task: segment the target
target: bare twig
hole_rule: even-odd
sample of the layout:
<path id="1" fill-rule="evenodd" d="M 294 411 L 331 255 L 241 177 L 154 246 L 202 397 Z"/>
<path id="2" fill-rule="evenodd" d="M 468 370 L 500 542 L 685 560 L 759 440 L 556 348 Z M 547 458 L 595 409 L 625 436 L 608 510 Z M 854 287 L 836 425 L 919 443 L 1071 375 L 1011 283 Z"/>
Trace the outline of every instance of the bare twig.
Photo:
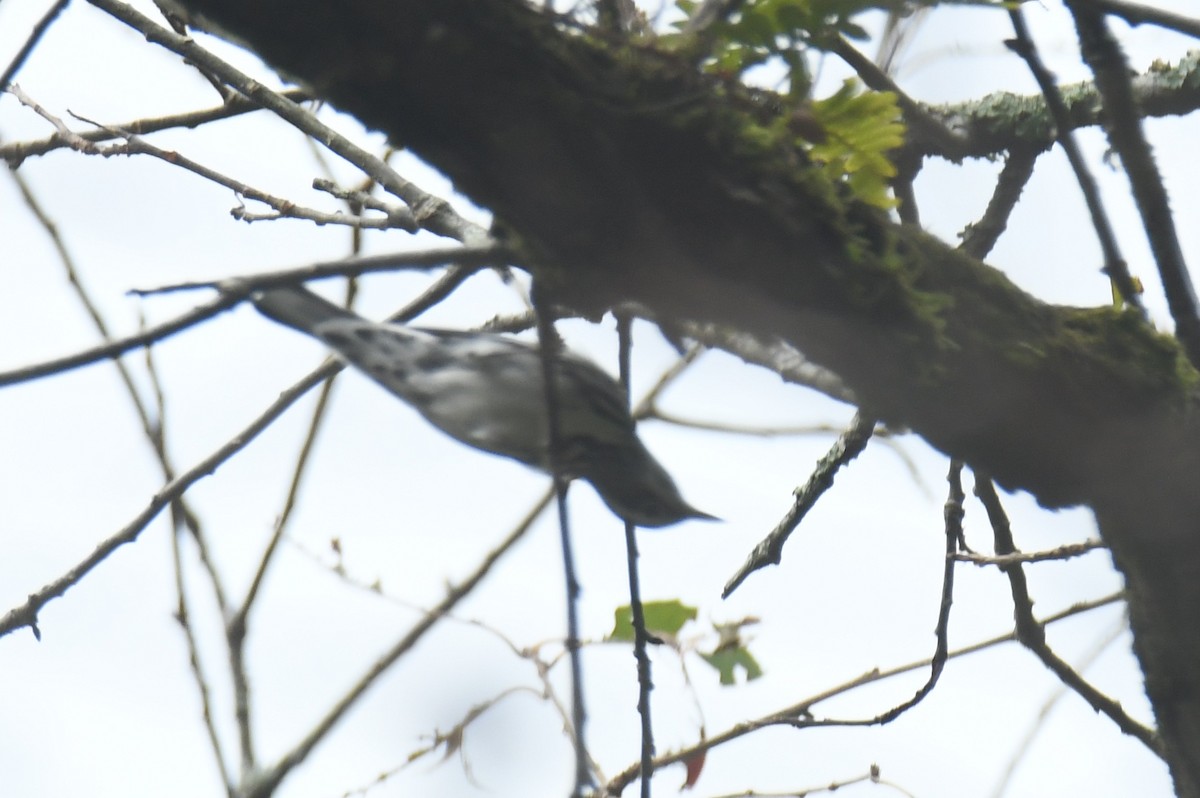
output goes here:
<path id="1" fill-rule="evenodd" d="M 912 794 L 898 785 L 881 778 L 881 771 L 877 765 L 872 764 L 867 772 L 855 777 L 840 779 L 814 787 L 806 787 L 781 793 L 777 792 L 767 793 L 752 790 L 716 796 L 712 798 L 805 798 L 823 793 L 834 793 L 843 788 L 856 784 L 869 783 L 889 787 L 907 798 L 916 798 Z"/>
<path id="2" fill-rule="evenodd" d="M 56 139 L 65 145 L 81 153 L 104 155 L 121 154 L 124 150 L 118 145 L 110 145 L 106 147 L 102 147 L 95 143 L 84 138 L 70 129 L 61 118 L 53 114 L 38 103 L 23 91 L 19 85 L 13 84 L 6 89 L 22 105 L 28 108 L 51 124 L 56 130 Z"/>
<path id="3" fill-rule="evenodd" d="M 272 536 L 260 559 L 259 564 L 244 597 L 235 612 L 224 612 L 226 640 L 229 652 L 231 681 L 234 687 L 235 711 L 243 766 L 241 772 L 251 772 L 255 766 L 255 760 L 248 671 L 245 666 L 245 645 L 249 627 L 249 616 L 286 529 L 290 519 L 320 423 L 324 416 L 333 383 L 336 371 L 323 383 L 301 451 L 296 463 L 284 506 L 276 519 Z M 331 357 L 323 367 L 336 365 Z M 423 308 L 423 304 L 418 304 L 415 310 Z"/>
<path id="4" fill-rule="evenodd" d="M 1151 24 L 1195 37 L 1200 38 L 1200 19 L 1189 17 L 1152 6 L 1118 0 L 1087 0 L 1088 4 L 1099 10 L 1122 18 L 1131 25 Z"/>
<path id="5" fill-rule="evenodd" d="M 1142 128 L 1140 112 L 1135 100 L 1129 75 L 1129 64 L 1120 46 L 1110 32 L 1103 14 L 1078 0 L 1068 0 L 1067 5 L 1074 16 L 1083 57 L 1095 76 L 1096 85 L 1102 96 L 1109 142 L 1118 155 L 1130 182 L 1131 188 L 1159 273 L 1172 317 L 1176 325 L 1175 333 L 1194 366 L 1200 367 L 1200 311 L 1193 283 L 1188 271 L 1165 187 Z"/>
<path id="6" fill-rule="evenodd" d="M 64 574 L 28 596 L 27 600 L 0 618 L 0 638 L 21 627 L 29 627 L 40 639 L 40 632 L 37 625 L 39 611 L 51 601 L 62 596 L 122 545 L 134 542 L 159 513 L 184 493 L 193 484 L 214 471 L 221 464 L 251 441 L 289 404 L 281 397 L 266 414 L 191 468 L 167 483 L 153 496 L 147 506 L 126 525 L 97 545 L 93 552 Z"/>
<path id="7" fill-rule="evenodd" d="M 146 371 L 149 377 L 156 406 L 153 413 L 137 389 L 129 369 L 122 360 L 114 358 L 113 363 L 132 404 L 144 434 L 154 453 L 164 479 L 170 481 L 177 475 L 166 449 L 165 434 L 165 414 L 162 391 L 150 348 L 145 347 Z M 48 216 L 19 172 L 12 170 L 11 175 L 28 207 L 51 240 L 76 295 L 91 319 L 97 331 L 107 344 L 113 342 L 109 327 L 83 283 L 78 268 L 55 224 Z M 199 521 L 184 499 L 180 498 L 171 507 L 173 524 L 177 530 L 186 527 L 198 543 L 202 556 L 207 554 Z M 226 607 L 224 596 L 218 581 L 215 585 L 216 597 L 223 611 Z M 214 577 L 216 572 L 212 562 L 205 555 L 204 563 Z"/>
<path id="8" fill-rule="evenodd" d="M 247 784 L 241 794 L 246 798 L 269 798 L 288 774 L 306 759 L 315 747 L 391 665 L 415 646 L 432 627 L 449 614 L 456 605 L 472 592 L 502 557 L 525 535 L 538 513 L 532 513 L 496 547 L 488 553 L 472 573 L 461 583 L 448 589 L 445 598 L 431 610 L 408 632 L 370 666 L 353 686 L 299 742 L 272 766 L 262 771 Z"/>
<path id="9" fill-rule="evenodd" d="M 109 129 L 84 130 L 76 135 L 85 141 L 96 143 L 122 137 L 113 130 L 126 131 L 140 135 L 176 128 L 195 128 L 211 122 L 234 117 L 263 109 L 240 95 L 235 95 L 225 104 L 211 108 L 160 117 L 128 121 L 114 125 Z M 0 144 L 0 159 L 6 160 L 11 167 L 17 167 L 27 158 L 41 155 L 70 145 L 59 136 L 53 136 L 38 140 Z M 289 89 L 281 92 L 281 96 L 291 101 L 301 102 L 310 98 L 306 91 L 299 89 Z"/>
<path id="10" fill-rule="evenodd" d="M 385 200 L 373 195 L 366 189 L 344 189 L 339 187 L 330 179 L 318 179 L 313 180 L 313 189 L 322 191 L 347 202 L 352 209 L 362 207 L 378 211 L 389 217 L 402 218 L 411 217 L 411 212 L 405 207 L 398 203 Z M 356 242 L 356 252 L 360 245 Z M 373 184 L 367 183 L 368 187 Z"/>
<path id="11" fill-rule="evenodd" d="M 129 294 L 140 296 L 205 289 L 216 289 L 227 293 L 243 295 L 249 291 L 332 277 L 353 277 L 372 272 L 402 270 L 427 270 L 448 266 L 474 270 L 487 265 L 507 260 L 511 255 L 499 247 L 486 246 L 477 248 L 465 247 L 453 247 L 415 252 L 401 252 L 320 262 L 301 267 L 216 280 L 182 282 L 144 289 L 130 289 Z"/>
<path id="12" fill-rule="evenodd" d="M 221 295 L 173 319 L 144 329 L 132 335 L 107 342 L 66 356 L 0 373 L 0 387 L 38 379 L 123 355 L 130 351 L 164 339 L 232 307 L 241 301 L 241 297 L 231 293 Z"/>
<path id="13" fill-rule="evenodd" d="M 1029 751 L 1033 741 L 1054 707 L 1063 696 L 1067 695 L 1070 691 L 1066 685 L 1059 683 L 1044 703 L 1027 732 L 1015 749 L 1001 778 L 992 794 L 992 798 L 1002 798 L 1010 781 L 1023 757 Z M 1121 617 L 1111 628 L 1093 647 L 1079 658 L 1078 670 L 1083 674 L 1108 647 L 1129 630 L 1127 618 Z"/>
<path id="14" fill-rule="evenodd" d="M 26 601 L 0 618 L 0 637 L 22 627 L 30 627 L 38 637 L 37 617 L 41 608 L 54 599 L 59 598 L 120 546 L 133 542 L 157 515 L 185 492 L 194 483 L 213 472 L 220 465 L 246 446 L 304 393 L 339 370 L 341 364 L 330 364 L 318 369 L 283 393 L 261 414 L 231 439 L 190 469 L 167 483 L 152 498 L 147 507 L 125 526 L 99 544 L 93 552 L 64 574 L 29 596 Z M 421 297 L 425 302 L 439 300 L 465 278 L 469 271 L 463 268 L 454 268 L 441 277 L 437 283 Z M 201 317 L 212 315 L 214 305 L 222 309 L 240 300 L 237 295 L 221 295 L 206 307 L 209 311 Z M 142 333 L 140 345 L 154 337 Z M 171 323 L 179 329 L 188 326 L 177 321 Z M 4 375 L 0 375 L 0 384 L 4 384 Z M 194 311 L 187 316 L 201 315 Z"/>
<path id="15" fill-rule="evenodd" d="M 1107 716 L 1125 733 L 1137 739 L 1159 757 L 1164 757 L 1165 751 L 1161 740 L 1155 731 L 1139 723 L 1127 714 L 1118 702 L 1107 696 L 1084 679 L 1080 673 L 1054 653 L 1046 640 L 1044 625 L 1036 620 L 1024 572 L 1020 563 L 1000 567 L 1008 577 L 1013 600 L 1017 639 L 1069 688 L 1078 694 L 1098 712 Z M 1002 556 L 1017 553 L 1009 522 L 989 475 L 976 469 L 975 493 L 985 507 L 993 532 L 996 554 Z"/>
<path id="16" fill-rule="evenodd" d="M 762 437 L 785 437 L 819 435 L 839 435 L 844 431 L 844 427 L 824 423 L 800 426 L 761 426 L 691 419 L 661 410 L 657 405 L 651 405 L 635 415 L 640 420 L 654 420 L 673 425 L 687 428 L 736 435 Z M 884 426 L 877 426 L 872 437 L 898 457 L 913 481 L 925 495 L 930 496 L 929 488 L 924 484 L 918 467 L 898 437 L 898 432 Z M 639 405 L 644 406 L 645 400 Z"/>
<path id="17" fill-rule="evenodd" d="M 507 258 L 502 250 L 491 247 L 478 248 L 453 248 L 420 253 L 394 254 L 313 264 L 307 267 L 251 276 L 230 280 L 180 283 L 153 289 L 133 290 L 133 294 L 144 295 L 202 288 L 219 288 L 223 292 L 217 298 L 171 320 L 145 329 L 133 335 L 111 341 L 68 356 L 0 373 L 0 387 L 41 378 L 122 355 L 130 351 L 164 339 L 236 305 L 249 290 L 326 277 L 354 275 L 405 267 L 425 269 L 454 263 L 464 269 Z M 461 281 L 464 275 L 456 271 L 456 279 Z"/>
<path id="18" fill-rule="evenodd" d="M 233 780 L 226 763 L 219 734 L 217 733 L 208 678 L 204 671 L 199 651 L 199 645 L 190 621 L 181 547 L 181 537 L 175 534 L 172 541 L 172 559 L 177 597 L 177 607 L 175 617 L 181 628 L 187 649 L 190 667 L 200 700 L 203 722 L 210 747 L 213 753 L 219 775 L 228 795 L 235 795 Z"/>
<path id="19" fill-rule="evenodd" d="M 575 567 L 566 500 L 569 481 L 563 473 L 559 399 L 556 380 L 557 356 L 563 345 L 555 329 L 551 302 L 539 293 L 539 286 L 535 282 L 532 296 L 536 312 L 547 420 L 549 466 L 554 483 L 566 595 L 567 617 L 566 647 L 570 660 L 572 691 L 572 725 L 574 729 L 575 772 L 572 798 L 582 798 L 594 782 L 590 767 L 585 733 L 586 717 L 578 615 L 578 604 L 581 591 Z"/>
<path id="20" fill-rule="evenodd" d="M 883 725 L 891 722 L 924 700 L 936 686 L 948 658 L 948 626 L 953 599 L 954 571 L 954 555 L 963 537 L 963 506 L 964 494 L 961 482 L 962 463 L 951 460 L 948 473 L 949 493 L 945 506 L 944 519 L 945 556 L 943 566 L 943 581 L 937 621 L 935 629 L 935 651 L 930 660 L 930 673 L 926 681 L 910 699 L 879 715 L 871 721 L 871 725 Z"/>
<path id="21" fill-rule="evenodd" d="M 654 405 L 639 415 L 639 419 L 652 419 L 676 426 L 699 430 L 746 436 L 770 438 L 775 437 L 794 437 L 816 435 L 840 434 L 845 428 L 826 423 L 819 423 L 797 426 L 758 425 L 710 421 L 686 418 L 663 410 Z M 877 436 L 886 436 L 891 433 L 885 428 L 881 428 L 875 432 Z"/>
<path id="22" fill-rule="evenodd" d="M 688 336 L 711 347 L 725 350 L 748 362 L 763 366 L 778 374 L 786 381 L 809 387 L 837 400 L 853 405 L 858 403 L 854 394 L 839 376 L 809 360 L 793 346 L 782 340 L 764 341 L 749 335 L 716 325 L 688 322 L 681 325 L 680 329 Z"/>
<path id="23" fill-rule="evenodd" d="M 241 203 L 230 211 L 234 219 L 247 222 L 292 219 L 311 221 L 319 225 L 341 225 L 365 229 L 399 229 L 414 233 L 419 228 L 413 214 L 406 208 L 387 205 L 384 217 L 374 217 L 322 211 L 299 205 L 288 199 L 268 193 L 197 162 L 173 150 L 163 150 L 137 135 L 111 127 L 75 114 L 78 119 L 127 140 L 125 145 L 111 145 L 98 153 L 107 156 L 118 154 L 144 154 L 185 170 L 234 192 L 239 198 L 246 198 L 263 204 L 272 209 L 273 213 L 251 213 Z M 84 153 L 97 153 L 94 145 L 75 134 L 73 139 Z"/>
<path id="24" fill-rule="evenodd" d="M 981 567 L 990 565 L 1004 567 L 1021 564 L 1065 560 L 1079 556 L 1095 550 L 1106 548 L 1103 542 L 1097 539 L 1093 539 L 1079 543 L 1064 545 L 1051 550 L 1025 553 L 1018 552 L 1002 555 L 984 555 L 971 552 L 960 552 L 954 555 L 957 561 L 971 563 Z"/>
<path id="25" fill-rule="evenodd" d="M 388 191 L 401 198 L 410 208 L 421 227 L 435 233 L 475 246 L 491 242 L 491 237 L 482 227 L 461 217 L 449 203 L 424 191 L 398 174 L 382 159 L 355 144 L 317 119 L 315 115 L 228 64 L 203 48 L 193 39 L 163 27 L 120 0 L 88 0 L 92 4 L 143 34 L 148 41 L 167 48 L 236 89 L 249 99 L 296 127 L 368 174 Z"/>
<path id="26" fill-rule="evenodd" d="M 1067 157 L 1079 184 L 1090 213 L 1093 225 L 1105 259 L 1103 270 L 1113 281 L 1122 299 L 1144 316 L 1145 311 L 1125 261 L 1122 256 L 1106 211 L 1101 200 L 1099 189 L 1071 132 L 1072 127 L 1069 114 L 1052 75 L 1041 61 L 1020 9 L 1010 9 L 1009 14 L 1016 38 L 1005 43 L 1026 62 L 1042 92 L 1055 123 L 1057 140 Z"/>
<path id="27" fill-rule="evenodd" d="M 656 769 L 686 761 L 706 751 L 765 728 L 780 725 L 787 725 L 796 729 L 834 725 L 865 725 L 871 721 L 826 721 L 812 717 L 812 708 L 818 704 L 866 685 L 932 666 L 933 659 L 929 658 L 882 670 L 878 668 L 807 698 L 793 705 L 759 718 L 740 722 L 720 733 L 697 743 L 656 757 L 654 764 Z M 1077 603 L 1066 609 L 1038 621 L 1043 626 L 1124 600 L 1122 591 L 1095 600 Z M 947 661 L 1016 640 L 1016 632 L 1012 631 L 948 652 L 946 656 Z M 634 764 L 617 774 L 604 785 L 602 795 L 617 797 L 638 774 L 641 765 Z"/>
<path id="28" fill-rule="evenodd" d="M 861 453 L 870 439 L 876 424 L 875 420 L 857 412 L 850 425 L 829 450 L 818 462 L 816 468 L 802 487 L 796 489 L 793 505 L 766 538 L 758 543 L 745 562 L 726 584 L 721 597 L 726 598 L 752 573 L 767 566 L 781 563 L 783 547 L 789 537 L 816 502 L 832 485 L 834 477 L 839 469 Z"/>
<path id="29" fill-rule="evenodd" d="M 0 76 L 0 91 L 8 88 L 15 76 L 34 49 L 46 31 L 68 4 L 70 0 L 57 0 L 54 4 L 34 26 L 20 49 Z"/>
<path id="30" fill-rule="evenodd" d="M 639 689 L 637 706 L 641 722 L 641 798 L 650 798 L 655 748 L 650 699 L 653 686 L 650 657 L 648 653 L 649 637 L 646 626 L 641 596 L 638 562 L 639 555 L 636 534 L 636 526 L 631 522 L 625 521 L 625 532 L 630 603 L 634 636 L 634 651 Z M 632 320 L 628 314 L 618 314 L 617 319 L 619 346 L 618 354 L 620 381 L 628 404 L 630 395 L 631 369 L 630 357 L 632 348 L 631 326 Z"/>
<path id="31" fill-rule="evenodd" d="M 1040 151 L 1032 149 L 1011 151 L 1005 161 L 992 196 L 982 217 L 976 222 L 966 227 L 960 235 L 962 250 L 978 260 L 985 259 L 1007 227 L 1008 220 L 1017 203 L 1024 188 L 1033 175 L 1033 169 Z"/>

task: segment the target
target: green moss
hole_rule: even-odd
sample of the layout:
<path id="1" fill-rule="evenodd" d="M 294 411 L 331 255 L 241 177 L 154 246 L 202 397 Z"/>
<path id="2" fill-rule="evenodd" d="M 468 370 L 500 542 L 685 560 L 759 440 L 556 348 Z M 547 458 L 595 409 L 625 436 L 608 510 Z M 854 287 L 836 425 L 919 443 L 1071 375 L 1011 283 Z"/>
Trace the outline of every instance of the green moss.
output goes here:
<path id="1" fill-rule="evenodd" d="M 1189 400 L 1200 384 L 1200 375 L 1187 359 L 1177 341 L 1148 327 L 1136 311 L 1105 306 L 1096 308 L 1073 308 L 1065 310 L 1066 316 L 1059 338 L 1061 345 L 1056 347 L 1058 355 L 1078 358 L 1079 353 L 1087 352 L 1097 368 L 1113 375 L 1114 380 L 1128 386 L 1140 395 L 1142 391 L 1155 395 L 1172 395 L 1181 400 Z"/>

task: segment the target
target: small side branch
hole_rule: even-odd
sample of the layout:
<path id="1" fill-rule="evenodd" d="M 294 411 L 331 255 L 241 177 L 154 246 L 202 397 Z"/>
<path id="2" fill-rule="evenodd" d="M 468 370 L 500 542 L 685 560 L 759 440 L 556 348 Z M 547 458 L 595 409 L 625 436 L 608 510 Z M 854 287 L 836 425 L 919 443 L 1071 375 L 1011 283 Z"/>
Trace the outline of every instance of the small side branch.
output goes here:
<path id="1" fill-rule="evenodd" d="M 1101 200 L 1099 188 L 1085 161 L 1072 133 L 1071 117 L 1055 82 L 1055 78 L 1041 61 L 1020 9 L 1012 9 L 1009 14 L 1016 38 L 1005 43 L 1025 61 L 1041 89 L 1054 122 L 1056 138 L 1067 157 L 1085 199 L 1105 261 L 1103 270 L 1111 279 L 1123 301 L 1145 316 L 1145 311 L 1125 260 L 1121 254 L 1110 220 Z"/>
<path id="2" fill-rule="evenodd" d="M 1152 6 L 1120 0 L 1088 0 L 1088 4 L 1098 10 L 1120 17 L 1133 26 L 1149 24 L 1200 38 L 1200 19 L 1189 17 Z"/>
<path id="3" fill-rule="evenodd" d="M 818 499 L 831 487 L 837 471 L 860 454 L 870 439 L 876 424 L 876 419 L 866 417 L 861 413 L 856 413 L 849 427 L 818 462 L 816 468 L 806 483 L 795 491 L 795 500 L 792 507 L 772 531 L 755 548 L 741 567 L 726 584 L 722 593 L 722 598 L 727 598 L 751 573 L 767 566 L 781 563 L 783 545 Z"/>
<path id="4" fill-rule="evenodd" d="M 1069 0 L 1067 4 L 1074 16 L 1083 57 L 1094 74 L 1097 88 L 1102 96 L 1109 142 L 1118 155 L 1130 182 L 1131 189 L 1158 269 L 1170 311 L 1176 325 L 1176 334 L 1193 365 L 1200 367 L 1200 315 L 1196 293 L 1186 265 L 1165 186 L 1142 128 L 1141 119 L 1128 72 L 1129 64 L 1120 46 L 1110 32 L 1103 14 L 1076 0 Z"/>
<path id="5" fill-rule="evenodd" d="M 581 590 L 576 572 L 567 508 L 567 491 L 569 483 L 563 472 L 560 419 L 562 411 L 557 390 L 556 369 L 561 367 L 557 362 L 562 343 L 554 326 L 551 304 L 542 294 L 535 281 L 532 297 L 537 318 L 537 328 L 541 354 L 541 378 L 543 382 L 547 415 L 549 464 L 555 491 L 566 590 L 567 628 L 566 648 L 569 656 L 572 682 L 572 719 L 575 756 L 575 774 L 572 798 L 582 798 L 593 783 L 585 737 L 586 715 L 578 611 Z"/>
<path id="6" fill-rule="evenodd" d="M 1107 716 L 1125 733 L 1139 740 L 1151 751 L 1160 757 L 1166 756 L 1162 742 L 1154 730 L 1140 724 L 1126 713 L 1119 703 L 1106 695 L 1085 680 L 1079 672 L 1053 652 L 1046 639 L 1044 625 L 1034 617 L 1032 601 L 1023 569 L 1019 562 L 1000 567 L 1008 577 L 1013 600 L 1017 640 L 1034 654 L 1069 688 L 1078 694 L 1098 712 Z M 1017 552 L 1007 515 L 1002 506 L 990 476 L 976 469 L 975 493 L 985 507 L 993 531 L 996 555 L 1003 557 Z"/>

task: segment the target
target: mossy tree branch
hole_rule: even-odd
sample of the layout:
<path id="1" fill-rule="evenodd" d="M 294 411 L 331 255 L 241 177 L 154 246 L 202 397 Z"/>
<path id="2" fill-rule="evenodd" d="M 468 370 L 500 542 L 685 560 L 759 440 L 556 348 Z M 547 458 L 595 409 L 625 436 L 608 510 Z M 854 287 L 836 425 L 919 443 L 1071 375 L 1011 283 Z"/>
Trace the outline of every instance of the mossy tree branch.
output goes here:
<path id="1" fill-rule="evenodd" d="M 811 167 L 770 110 L 728 85 L 698 76 L 687 62 L 644 43 L 599 39 L 564 27 L 514 0 L 348 0 L 344 2 L 189 0 L 184 5 L 246 41 L 268 62 L 303 82 L 311 91 L 410 148 L 451 177 L 459 189 L 504 220 L 541 284 L 571 306 L 597 313 L 621 300 L 638 300 L 663 318 L 702 320 L 785 339 L 844 378 L 875 418 L 909 426 L 943 451 L 985 469 L 1007 488 L 1028 490 L 1049 507 L 1086 503 L 1096 510 L 1104 537 L 1128 581 L 1136 643 L 1179 796 L 1200 797 L 1200 547 L 1200 379 L 1175 344 L 1121 311 L 1050 306 L 1026 294 L 997 271 L 847 198 Z"/>

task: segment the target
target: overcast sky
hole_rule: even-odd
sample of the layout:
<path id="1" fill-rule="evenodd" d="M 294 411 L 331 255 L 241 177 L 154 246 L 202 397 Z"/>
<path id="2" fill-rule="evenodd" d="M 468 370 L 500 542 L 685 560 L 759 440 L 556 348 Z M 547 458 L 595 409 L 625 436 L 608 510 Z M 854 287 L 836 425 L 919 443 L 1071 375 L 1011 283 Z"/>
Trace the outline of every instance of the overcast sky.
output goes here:
<path id="1" fill-rule="evenodd" d="M 640 431 L 693 504 L 725 520 L 640 532 L 644 597 L 682 599 L 701 611 L 687 635 L 712 637 L 711 624 L 756 616 L 750 646 L 766 676 L 751 684 L 726 689 L 694 654 L 685 661 L 695 700 L 671 651 L 655 651 L 655 720 L 660 752 L 792 703 L 868 671 L 930 656 L 940 587 L 945 459 L 912 436 L 871 444 L 789 541 L 782 565 L 756 574 L 727 602 L 720 587 L 788 508 L 791 493 L 833 441 L 831 433 L 767 438 L 698 431 L 648 421 Z M 381 652 L 490 550 L 545 491 L 546 477 L 450 441 L 365 378 L 350 374 L 338 380 L 290 535 L 252 619 L 248 652 L 260 757 L 268 763 L 288 749 Z M 41 643 L 26 631 L 0 639 L 0 779 L 11 797 L 210 796 L 221 794 L 179 625 L 166 514 L 41 614 Z M 90 158 L 62 151 L 27 161 L 19 170 L 58 226 L 88 288 L 118 336 L 172 316 L 202 299 L 194 294 L 130 299 L 128 289 L 290 267 L 348 254 L 349 232 L 295 221 L 244 223 L 231 219 L 232 194 L 151 158 Z M 72 566 L 141 511 L 163 482 L 113 367 L 102 364 L 0 391 L 0 614 Z M 856 776 L 878 762 L 884 777 L 921 798 L 989 794 L 1057 685 L 1030 654 L 1010 644 L 952 662 L 932 697 L 885 729 L 765 731 L 710 754 L 697 794 L 801 789 Z M 539 689 L 533 670 L 486 628 L 445 621 L 368 694 L 278 794 L 335 798 L 394 768 L 476 705 L 519 683 Z M 186 469 L 221 445 L 325 356 L 319 345 L 242 307 L 155 346 L 173 462 Z M 17 78 L 22 89 L 52 113 L 114 123 L 217 104 L 213 90 L 176 58 L 85 3 L 75 3 L 58 21 Z M 508 699 L 467 734 L 474 786 L 457 761 L 420 760 L 371 795 L 562 795 L 571 776 L 570 752 L 552 708 L 527 692 Z M 0 184 L 0 370 L 68 353 L 97 342 L 47 236 L 6 174 Z M 1080 305 L 1106 304 L 1110 291 L 1082 202 L 1059 154 L 1046 155 L 990 261 L 1041 299 Z M 213 542 L 216 565 L 235 596 L 244 592 L 278 515 L 316 394 L 187 494 Z M 1169 795 L 1166 768 L 1071 694 L 1045 720 L 1006 795 Z M 1000 44 L 1011 32 L 1000 12 L 949 8 L 930 15 L 897 76 L 917 99 L 949 103 L 998 90 L 1035 91 L 1024 66 Z M 754 426 L 845 426 L 854 410 L 723 354 L 708 353 L 662 397 L 663 408 L 689 418 Z M 331 210 L 338 205 L 309 187 L 325 171 L 299 132 L 261 115 L 168 133 L 152 140 L 262 189 Z M 563 638 L 564 614 L 556 528 L 547 514 L 458 612 L 525 646 Z M 621 527 L 585 484 L 569 497 L 583 593 L 580 611 L 585 638 L 602 639 L 627 595 Z M 586 648 L 589 743 L 608 776 L 637 760 L 634 662 L 624 645 Z M 923 222 L 948 241 L 983 211 L 997 164 L 931 165 L 917 186 Z M 1148 122 L 1181 226 L 1186 256 L 1200 260 L 1196 197 L 1198 125 L 1195 119 Z M 952 648 L 1000 634 L 1012 627 L 1007 581 L 995 570 L 960 566 L 951 631 Z M 1106 553 L 1028 568 L 1037 611 L 1046 615 L 1120 588 Z M 1132 268 L 1161 327 L 1169 326 L 1147 251 L 1121 175 L 1105 165 L 1100 134 L 1081 133 Z M 185 573 L 221 733 L 232 752 L 233 722 L 218 619 L 193 547 L 185 546 Z M 1019 547 L 1032 551 L 1094 536 L 1094 521 L 1082 510 L 1047 513 L 1020 494 L 1005 498 Z M 523 308 L 517 293 L 487 272 L 421 320 L 432 326 L 468 327 Z M 1151 720 L 1125 632 L 1102 651 L 1086 675 L 1138 717 Z M 1085 79 L 1069 25 L 1054 3 L 1025 9 L 1044 54 L 1062 80 Z M 1077 663 L 1122 625 L 1119 605 L 1051 627 L 1051 645 Z M 908 698 L 925 678 L 919 671 L 820 705 L 820 714 L 868 718 Z M 365 278 L 359 309 L 380 318 L 420 292 L 435 276 L 406 274 Z M 636 326 L 635 395 L 648 389 L 676 357 L 654 328 Z M 610 320 L 561 324 L 570 344 L 615 372 L 615 334 Z M 6 64 L 48 2 L 0 2 L 0 62 Z M 1186 40 L 1149 29 L 1129 33 L 1117 23 L 1135 68 L 1185 52 Z M 52 129 L 10 95 L 0 95 L 0 134 L 5 142 L 45 137 Z M 405 155 L 395 162 L 402 174 L 483 224 L 489 221 L 437 175 Z M 369 253 L 424 248 L 441 242 L 396 231 L 365 236 Z M 351 588 L 328 568 L 335 536 L 352 577 L 381 584 L 388 598 Z M 968 537 L 976 549 L 991 547 L 979 505 L 968 503 Z M 322 118 L 378 150 L 383 140 L 325 108 Z M 215 41 L 212 46 L 264 80 L 275 79 L 252 59 Z M 684 777 L 678 766 L 656 779 L 656 795 L 673 795 Z M 353 169 L 323 154 L 345 186 L 356 182 Z M 127 357 L 143 392 L 149 385 L 140 354 Z M 844 73 L 830 59 L 821 84 L 835 87 Z M 566 668 L 558 666 L 554 684 L 567 696 Z M 1189 0 L 1155 4 L 1195 13 Z"/>

